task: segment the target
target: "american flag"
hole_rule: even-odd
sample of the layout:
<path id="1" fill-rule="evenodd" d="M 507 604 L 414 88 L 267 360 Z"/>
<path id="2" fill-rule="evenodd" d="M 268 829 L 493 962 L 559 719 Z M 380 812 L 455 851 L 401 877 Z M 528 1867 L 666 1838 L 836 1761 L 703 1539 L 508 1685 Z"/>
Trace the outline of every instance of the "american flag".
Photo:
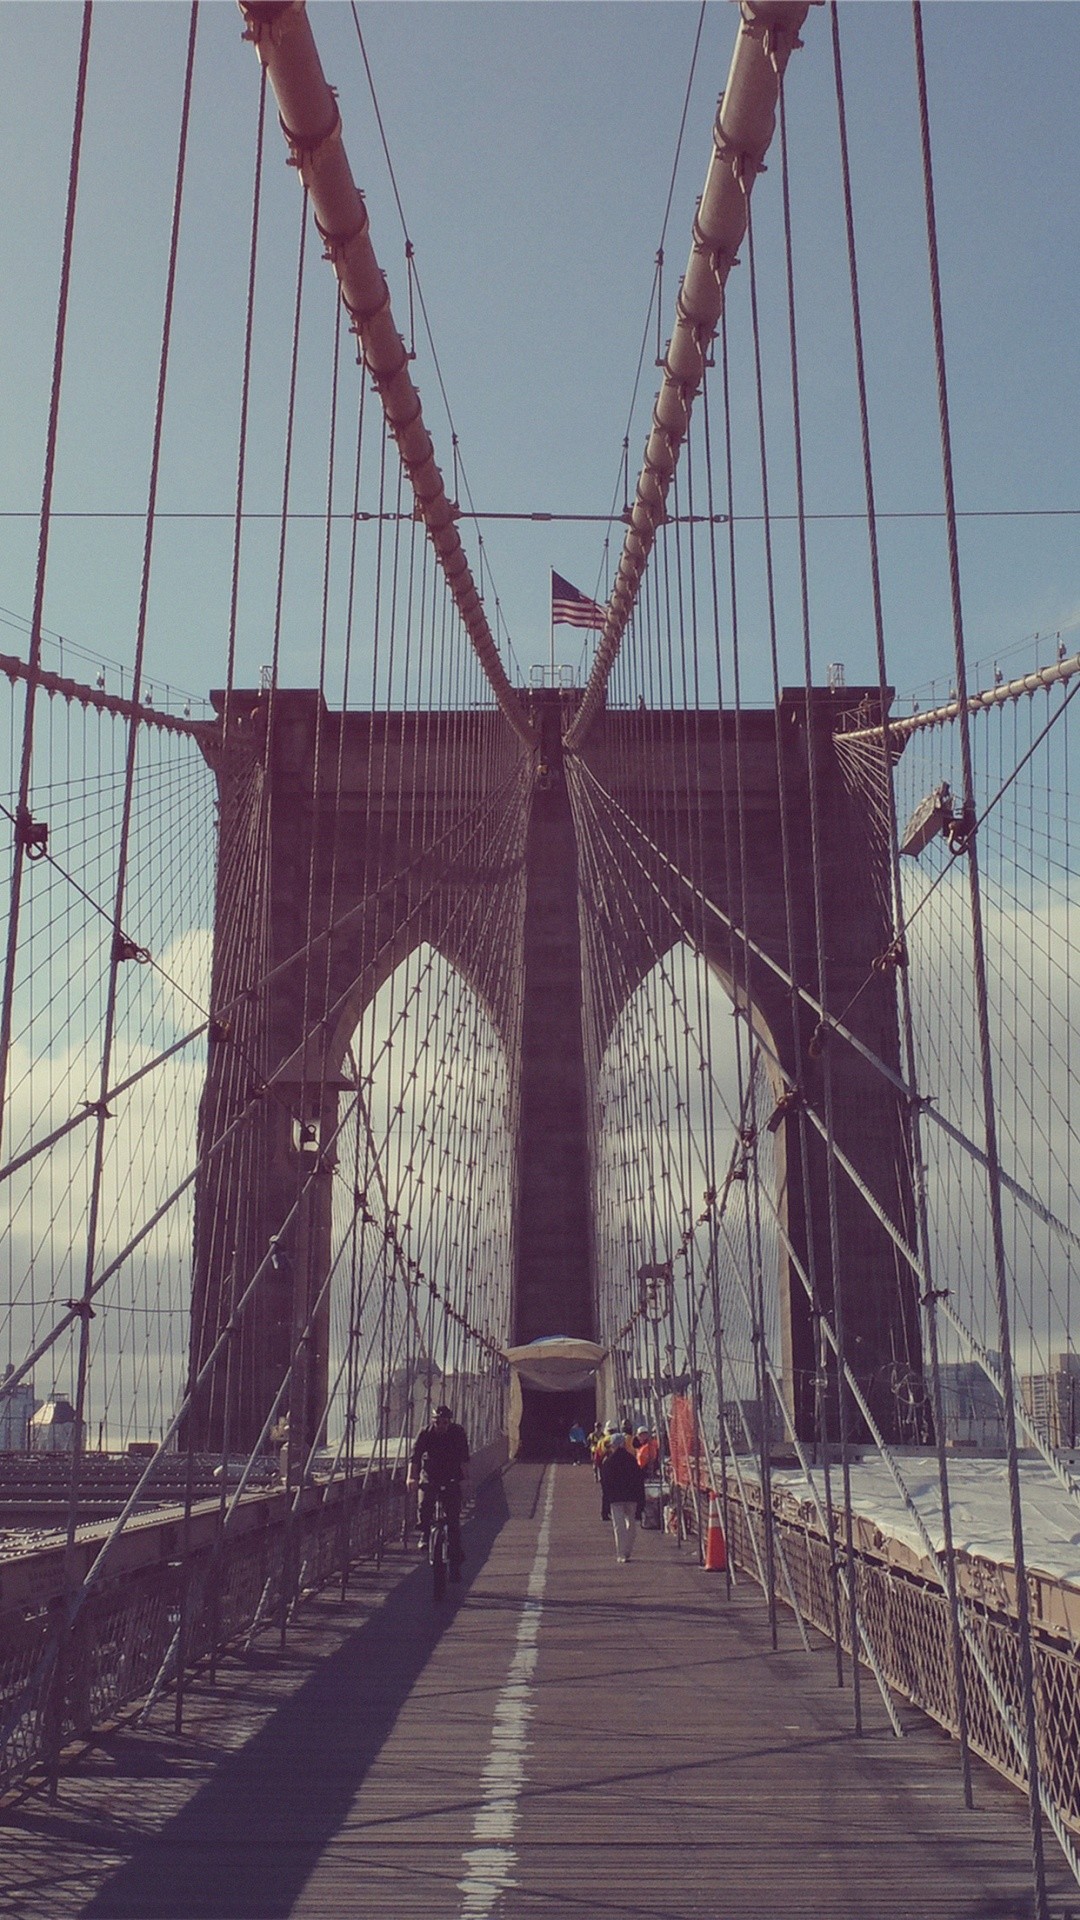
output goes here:
<path id="1" fill-rule="evenodd" d="M 605 610 L 597 603 L 586 596 L 556 572 L 551 571 L 552 624 L 567 624 L 584 628 L 603 628 L 605 621 Z"/>

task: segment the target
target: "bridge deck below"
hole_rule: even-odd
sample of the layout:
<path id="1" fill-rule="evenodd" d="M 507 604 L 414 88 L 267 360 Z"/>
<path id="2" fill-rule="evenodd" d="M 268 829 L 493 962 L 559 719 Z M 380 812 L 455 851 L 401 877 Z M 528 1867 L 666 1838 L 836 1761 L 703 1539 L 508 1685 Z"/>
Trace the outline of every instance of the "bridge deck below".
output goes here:
<path id="1" fill-rule="evenodd" d="M 57 1808 L 30 1797 L 6 1812 L 0 1909 L 25 1919 L 240 1920 L 410 1917 L 414 1920 L 597 1920 L 606 1915 L 642 1920 L 824 1920 L 1018 1918 L 1031 1912 L 1026 1810 L 1020 1795 L 979 1768 L 974 1813 L 963 1810 L 954 1745 L 912 1713 L 907 1740 L 897 1741 L 867 1680 L 865 1738 L 850 1734 L 850 1695 L 837 1690 L 832 1655 L 819 1641 L 808 1656 L 783 1615 L 780 1652 L 770 1651 L 765 1609 L 758 1590 L 742 1585 L 727 1602 L 722 1577 L 705 1575 L 666 1538 L 639 1531 L 631 1565 L 616 1565 L 589 1469 L 519 1467 L 484 1491 L 469 1530 L 469 1561 L 460 1594 L 436 1616 L 426 1568 L 395 1559 L 379 1573 L 361 1573 L 345 1604 L 326 1594 L 303 1609 L 283 1656 L 268 1645 L 223 1667 L 216 1690 L 200 1684 L 190 1695 L 183 1737 L 173 1737 L 169 1703 L 157 1707 L 151 1726 L 112 1731 L 63 1779 Z M 1054 1859 L 1054 1914 L 1063 1914 L 1067 1886 Z"/>

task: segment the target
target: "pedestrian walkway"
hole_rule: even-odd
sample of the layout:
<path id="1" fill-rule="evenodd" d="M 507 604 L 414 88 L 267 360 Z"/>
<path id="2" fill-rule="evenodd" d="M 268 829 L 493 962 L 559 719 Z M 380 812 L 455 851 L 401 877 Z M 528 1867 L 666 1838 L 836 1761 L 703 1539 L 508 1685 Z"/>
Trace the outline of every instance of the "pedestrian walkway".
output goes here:
<path id="1" fill-rule="evenodd" d="M 980 1767 L 975 1812 L 964 1811 L 953 1743 L 911 1712 L 907 1739 L 897 1741 L 867 1679 L 865 1738 L 851 1736 L 849 1694 L 837 1690 L 832 1656 L 822 1643 L 808 1656 L 782 1613 L 780 1652 L 771 1652 L 762 1596 L 747 1582 L 727 1601 L 723 1577 L 699 1572 L 694 1555 L 655 1533 L 637 1532 L 633 1562 L 619 1566 L 588 1469 L 517 1466 L 485 1490 L 469 1528 L 465 1584 L 436 1611 L 427 1567 L 398 1554 L 379 1572 L 362 1572 L 345 1602 L 327 1593 L 304 1607 L 282 1655 L 269 1640 L 189 1695 L 183 1736 L 172 1735 L 170 1702 L 156 1708 L 150 1727 L 115 1729 L 63 1780 L 58 1807 L 28 1798 L 5 1815 L 0 1911 L 23 1920 L 405 1920 L 844 1920 L 1019 1920 L 1031 1911 L 1026 1806 L 1020 1795 Z M 1053 1859 L 1055 1920 L 1068 1912 L 1067 1880 Z"/>

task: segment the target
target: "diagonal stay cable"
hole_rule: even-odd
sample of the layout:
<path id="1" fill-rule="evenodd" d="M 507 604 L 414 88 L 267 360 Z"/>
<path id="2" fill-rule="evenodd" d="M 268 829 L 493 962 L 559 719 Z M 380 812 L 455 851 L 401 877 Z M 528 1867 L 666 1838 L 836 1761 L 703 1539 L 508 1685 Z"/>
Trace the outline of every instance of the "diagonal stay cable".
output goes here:
<path id="1" fill-rule="evenodd" d="M 986 1166 L 984 1151 L 938 1109 L 930 1097 L 914 1094 L 905 1079 L 885 1062 L 852 1031 L 828 1014 L 810 991 L 792 980 L 782 964 L 750 938 L 678 868 L 652 841 L 605 789 L 583 762 L 578 764 L 611 814 L 616 814 L 642 841 L 658 865 L 664 867 L 683 889 L 729 932 L 743 939 L 752 954 L 819 1016 L 829 1030 L 850 1045 L 868 1065 L 887 1079 L 907 1101 L 917 1101 L 921 1111 L 979 1165 Z M 1001 1182 L 1008 1192 L 1056 1233 L 1063 1243 L 1080 1248 L 1080 1236 L 1029 1190 L 1001 1168 Z M 692 945 L 697 944 L 692 928 L 683 922 L 646 861 L 614 821 L 615 828 L 626 849 Z"/>
<path id="2" fill-rule="evenodd" d="M 954 844 L 950 841 L 949 854 L 941 869 L 905 917 L 905 933 L 968 850 L 975 836 L 991 816 L 1062 717 L 1075 696 L 1080 692 L 1080 678 L 1071 687 L 1057 708 L 1007 776 L 969 825 L 965 822 Z M 843 1022 L 873 977 L 872 970 L 862 984 L 849 999 L 837 1019 Z M 972 696 L 969 705 L 972 711 L 984 711 L 975 704 L 979 696 Z M 837 746 L 841 751 L 847 735 L 836 735 Z M 877 731 L 884 737 L 890 731 L 887 727 Z M 851 736 L 865 741 L 867 735 Z"/>
<path id="3" fill-rule="evenodd" d="M 116 1098 L 143 1076 L 211 1028 L 221 1028 L 238 1007 L 246 1003 L 253 993 L 264 991 L 305 960 L 309 948 L 300 946 L 237 991 L 212 1011 L 201 1006 L 188 992 L 183 994 L 200 1012 L 206 1013 L 206 1019 L 130 1078 L 108 1088 L 98 1102 L 85 1104 L 64 1123 L 0 1169 L 0 1183 L 98 1112 L 99 1105 Z M 318 950 L 375 907 L 382 895 L 394 891 L 415 870 L 430 862 L 431 856 L 473 826 L 456 851 L 459 858 L 483 831 L 484 820 L 518 777 L 511 772 L 494 793 L 482 797 L 466 814 L 450 824 L 439 837 L 412 860 L 383 879 L 377 891 L 345 910 L 310 940 L 311 952 Z M 111 914 L 58 865 L 59 869 L 95 911 L 111 922 Z M 413 915 L 420 911 L 441 883 L 434 879 L 412 908 Z M 178 991 L 183 991 L 162 968 L 155 969 Z M 266 1083 L 272 1086 L 283 1068 Z"/>
<path id="4" fill-rule="evenodd" d="M 6 1384 L 9 1388 L 18 1384 L 53 1345 L 81 1316 L 107 1283 L 119 1270 L 230 1141 L 235 1137 L 263 1095 L 263 1083 L 259 1082 L 252 1090 L 243 1106 L 226 1127 L 201 1153 L 192 1168 L 110 1262 L 87 1285 L 83 1303 L 70 1303 L 53 1326 L 14 1369 Z M 264 1085 L 271 1092 L 321 1029 L 321 1021 L 276 1069 Z M 385 940 L 377 953 L 366 961 L 357 978 L 377 970 L 380 959 L 393 949 L 395 935 Z M 351 987 L 346 989 L 325 1016 L 331 1020 L 350 997 Z M 425 904 L 423 899 L 414 906 L 407 919 L 412 920 Z"/>

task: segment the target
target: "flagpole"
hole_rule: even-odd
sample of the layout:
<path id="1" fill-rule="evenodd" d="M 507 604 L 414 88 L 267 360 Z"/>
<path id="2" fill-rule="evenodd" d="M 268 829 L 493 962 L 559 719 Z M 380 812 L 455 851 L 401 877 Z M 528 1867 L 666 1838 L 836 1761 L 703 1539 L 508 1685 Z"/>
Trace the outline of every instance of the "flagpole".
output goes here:
<path id="1" fill-rule="evenodd" d="M 549 629 L 551 685 L 554 689 L 555 681 L 554 615 L 554 572 L 553 568 L 549 568 Z"/>

